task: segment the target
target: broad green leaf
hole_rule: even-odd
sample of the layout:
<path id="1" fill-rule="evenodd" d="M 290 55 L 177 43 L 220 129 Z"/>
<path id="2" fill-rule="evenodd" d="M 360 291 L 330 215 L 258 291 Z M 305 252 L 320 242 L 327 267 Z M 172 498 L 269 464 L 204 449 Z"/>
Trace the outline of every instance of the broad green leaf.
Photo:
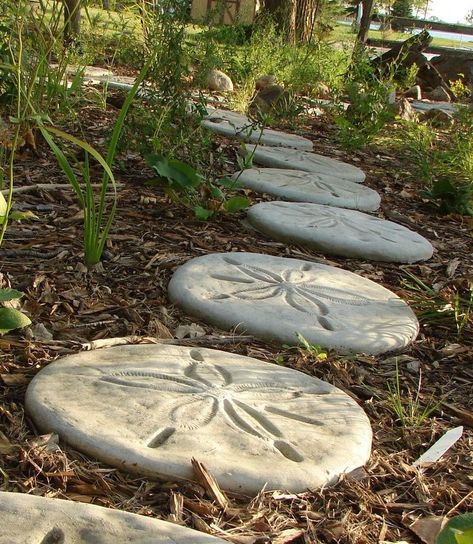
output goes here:
<path id="1" fill-rule="evenodd" d="M 210 193 L 210 194 L 213 198 L 222 199 L 224 198 L 224 194 L 221 189 L 217 188 L 219 187 L 211 186 Z"/>
<path id="2" fill-rule="evenodd" d="M 202 220 L 206 220 L 210 218 L 215 213 L 211 210 L 209 210 L 199 205 L 194 207 L 194 212 L 197 219 Z"/>
<path id="3" fill-rule="evenodd" d="M 10 331 L 15 329 L 22 328 L 31 324 L 31 320 L 27 316 L 21 312 L 17 310 L 8 308 L 0 308 L 0 334 L 4 334 Z"/>
<path id="4" fill-rule="evenodd" d="M 230 189 L 240 189 L 246 187 L 243 183 L 238 180 L 233 179 L 228 177 L 224 177 L 216 181 L 216 183 Z"/>
<path id="5" fill-rule="evenodd" d="M 3 222 L 3 220 L 7 212 L 7 208 L 8 208 L 7 202 L 2 193 L 0 191 L 0 224 L 4 223 Z"/>
<path id="6" fill-rule="evenodd" d="M 23 295 L 23 293 L 17 290 L 10 288 L 1 288 L 0 291 L 0 302 L 10 301 L 12 300 L 21 298 Z"/>
<path id="7" fill-rule="evenodd" d="M 168 159 L 156 155 L 146 157 L 149 165 L 161 176 L 167 179 L 171 184 L 175 183 L 181 188 L 186 189 L 190 187 L 194 188 L 199 186 L 203 180 L 202 176 L 197 173 L 196 170 L 189 165 L 176 159 Z"/>
<path id="8" fill-rule="evenodd" d="M 240 196 L 236 196 L 231 198 L 224 203 L 223 208 L 228 212 L 232 213 L 246 209 L 251 204 L 248 198 Z"/>
<path id="9" fill-rule="evenodd" d="M 437 538 L 436 544 L 473 544 L 473 513 L 466 513 L 450 519 Z"/>

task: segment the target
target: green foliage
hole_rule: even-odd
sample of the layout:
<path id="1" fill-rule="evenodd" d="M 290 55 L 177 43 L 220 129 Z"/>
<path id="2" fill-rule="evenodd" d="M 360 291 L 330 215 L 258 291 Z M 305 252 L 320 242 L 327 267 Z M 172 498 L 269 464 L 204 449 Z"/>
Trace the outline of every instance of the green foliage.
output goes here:
<path id="1" fill-rule="evenodd" d="M 434 411 L 441 405 L 441 401 L 432 398 L 426 405 L 421 402 L 422 397 L 421 392 L 421 376 L 419 373 L 419 379 L 417 388 L 414 393 L 408 388 L 404 391 L 401 386 L 400 372 L 397 360 L 396 361 L 396 371 L 395 378 L 387 383 L 388 390 L 387 407 L 396 415 L 399 422 L 403 427 L 417 427 L 422 425 L 431 414 Z"/>
<path id="2" fill-rule="evenodd" d="M 392 5 L 391 14 L 396 17 L 412 17 L 412 0 L 396 0 Z"/>
<path id="3" fill-rule="evenodd" d="M 31 323 L 30 319 L 23 313 L 15 309 L 2 306 L 0 306 L 0 336 L 13 330 L 27 326 Z M 0 305 L 4 302 L 8 302 L 16 299 L 20 299 L 23 295 L 23 293 L 14 289 L 8 288 L 0 288 Z"/>
<path id="4" fill-rule="evenodd" d="M 160 177 L 165 179 L 167 185 L 166 192 L 173 201 L 178 202 L 192 209 L 196 217 L 201 220 L 207 220 L 213 217 L 218 212 L 234 213 L 246 209 L 249 205 L 249 201 L 245 196 L 231 194 L 242 186 L 238 181 L 225 177 L 212 181 L 197 172 L 188 164 L 176 159 L 169 159 L 159 155 L 153 154 L 146 157 L 148 163 Z"/>
<path id="5" fill-rule="evenodd" d="M 394 113 L 388 102 L 388 96 L 394 88 L 391 78 L 382 78 L 376 74 L 370 64 L 369 58 L 363 54 L 359 54 L 353 64 L 345 87 L 346 96 L 350 104 L 346 111 L 340 106 L 340 112 L 335 121 L 338 128 L 338 139 L 345 148 L 351 150 L 361 148 L 370 143 L 373 139 L 384 127 L 390 121 L 394 119 Z"/>
<path id="6" fill-rule="evenodd" d="M 473 215 L 473 111 L 468 108 L 459 108 L 450 127 L 446 129 L 437 131 L 432 124 L 422 125 L 415 123 L 405 123 L 402 135 L 403 144 L 410 157 L 415 168 L 414 175 L 420 178 L 426 187 L 425 195 L 435 203 L 441 213 L 458 213 L 466 215 Z"/>
<path id="7" fill-rule="evenodd" d="M 435 544 L 473 544 L 473 513 L 466 513 L 456 516 L 449 520 L 438 536 Z"/>
<path id="8" fill-rule="evenodd" d="M 420 321 L 435 324 L 440 322 L 448 324 L 454 321 L 457 331 L 458 337 L 460 337 L 466 325 L 472 324 L 473 310 L 473 284 L 471 281 L 465 292 L 439 292 L 427 284 L 414 274 L 406 270 L 407 279 L 403 280 L 403 284 L 409 293 L 409 303 L 413 306 Z"/>
<path id="9" fill-rule="evenodd" d="M 323 349 L 321 345 L 312 343 L 307 340 L 301 333 L 296 333 L 299 341 L 299 350 L 300 354 L 304 357 L 310 356 L 317 361 L 323 361 L 327 359 L 327 353 Z"/>

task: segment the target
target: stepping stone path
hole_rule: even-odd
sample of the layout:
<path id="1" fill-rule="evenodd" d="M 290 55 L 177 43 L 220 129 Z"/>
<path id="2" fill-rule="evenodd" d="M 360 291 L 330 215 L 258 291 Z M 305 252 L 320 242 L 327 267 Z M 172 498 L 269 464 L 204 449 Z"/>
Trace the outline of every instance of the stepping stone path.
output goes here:
<path id="1" fill-rule="evenodd" d="M 312 203 L 266 202 L 253 206 L 248 212 L 248 218 L 251 224 L 259 230 L 279 241 L 304 244 L 325 254 L 329 254 L 391 262 L 410 263 L 432 258 L 433 249 L 430 243 L 420 235 L 400 225 L 353 210 L 339 209 Z"/>
<path id="2" fill-rule="evenodd" d="M 225 544 L 226 541 L 171 523 L 143 516 L 92 505 L 64 500 L 40 497 L 27 494 L 0 492 L 0 513 L 1 525 L 0 544 L 11 544 L 39 543 L 46 544 L 119 544 L 127 542 L 137 544 Z"/>
<path id="3" fill-rule="evenodd" d="M 412 107 L 417 111 L 423 112 L 428 111 L 433 109 L 436 110 L 441 110 L 447 113 L 455 114 L 458 110 L 458 107 L 454 104 L 447 102 L 436 102 L 438 101 L 433 102 L 417 100 L 412 101 Z"/>
<path id="4" fill-rule="evenodd" d="M 324 156 L 313 153 L 292 149 L 271 147 L 267 146 L 249 144 L 245 144 L 246 152 L 241 150 L 240 153 L 245 154 L 254 153 L 253 158 L 255 162 L 264 166 L 275 168 L 291 169 L 317 173 L 358 183 L 362 183 L 365 179 L 365 175 L 362 170 L 352 165 Z"/>
<path id="5" fill-rule="evenodd" d="M 249 253 L 221 253 L 195 258 L 177 269 L 167 289 L 171 300 L 181 306 L 185 311 L 221 328 L 232 329 L 236 327 L 258 337 L 283 343 L 298 343 L 298 332 L 309 342 L 344 352 L 362 352 L 376 354 L 405 347 L 418 334 L 418 321 L 408 305 L 393 293 L 371 281 L 352 273 L 335 267 L 299 260 Z"/>
<path id="6" fill-rule="evenodd" d="M 191 457 L 203 462 L 224 489 L 255 494 L 264 487 L 298 492 L 336 482 L 341 475 L 362 465 L 369 459 L 371 444 L 371 428 L 365 413 L 347 394 L 329 384 L 294 370 L 250 358 L 215 350 L 167 345 L 135 345 L 79 353 L 50 364 L 33 379 L 26 393 L 26 409 L 42 432 L 55 432 L 64 440 L 81 451 L 119 468 L 156 477 L 192 479 Z"/>
<path id="7" fill-rule="evenodd" d="M 258 192 L 267 193 L 283 199 L 294 201 L 309 202 L 344 208 L 350 208 L 365 211 L 376 211 L 379 207 L 381 198 L 377 192 L 360 184 L 340 179 L 324 174 L 274 168 L 252 168 L 234 174 L 232 179 L 237 179 L 246 186 Z"/>
<path id="8" fill-rule="evenodd" d="M 208 109 L 209 114 L 201 123 L 202 126 L 214 132 L 222 135 L 226 137 L 233 137 L 250 142 L 261 142 L 262 144 L 279 147 L 281 146 L 311 151 L 313 148 L 313 143 L 308 139 L 292 134 L 265 128 L 261 132 L 261 127 L 244 115 L 225 110 L 217 109 L 216 110 Z"/>

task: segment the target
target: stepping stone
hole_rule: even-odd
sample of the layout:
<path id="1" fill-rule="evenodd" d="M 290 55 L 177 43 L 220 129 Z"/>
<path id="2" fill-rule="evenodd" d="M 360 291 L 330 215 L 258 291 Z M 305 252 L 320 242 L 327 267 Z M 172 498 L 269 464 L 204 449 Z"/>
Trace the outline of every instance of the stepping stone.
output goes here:
<path id="1" fill-rule="evenodd" d="M 66 500 L 47 498 L 20 493 L 0 492 L 0 518 L 2 522 L 0 544 L 11 544 L 39 543 L 46 544 L 70 544 L 74 543 L 89 544 L 117 544 L 126 542 L 140 544 L 225 544 L 225 541 L 176 524 L 108 508 Z"/>
<path id="2" fill-rule="evenodd" d="M 324 253 L 379 261 L 409 263 L 430 259 L 433 253 L 433 247 L 425 238 L 401 225 L 353 210 L 339 209 L 333 207 L 310 203 L 268 202 L 255 205 L 248 212 L 248 218 L 251 224 L 259 230 L 271 236 L 276 240 L 305 245 Z"/>
<path id="3" fill-rule="evenodd" d="M 274 168 L 252 168 L 234 174 L 232 179 L 237 179 L 246 186 L 258 192 L 267 193 L 283 199 L 304 202 L 311 202 L 344 208 L 358 209 L 364 211 L 374 211 L 378 209 L 381 201 L 380 195 L 375 191 L 363 185 L 323 174 Z"/>
<path id="4" fill-rule="evenodd" d="M 251 253 L 224 253 L 208 255 L 193 259 L 179 268 L 172 277 L 168 290 L 170 298 L 187 312 L 223 329 L 239 329 L 260 338 L 293 344 L 298 343 L 297 332 L 310 342 L 345 352 L 361 352 L 377 354 L 405 347 L 415 338 L 418 332 L 418 321 L 409 306 L 393 293 L 371 281 L 350 272 L 334 267 L 296 259 L 291 259 Z"/>
<path id="5" fill-rule="evenodd" d="M 256 494 L 266 485 L 268 489 L 285 489 L 298 492 L 336 482 L 341 474 L 363 465 L 369 459 L 371 443 L 370 424 L 362 409 L 345 393 L 329 384 L 297 371 L 247 357 L 215 350 L 167 345 L 131 345 L 87 352 L 64 358 L 46 367 L 32 381 L 26 393 L 26 409 L 41 431 L 58 433 L 61 438 L 83 452 L 121 469 L 169 479 L 192 479 L 191 458 L 202 461 L 223 488 L 238 492 Z"/>
<path id="6" fill-rule="evenodd" d="M 247 155 L 254 152 L 254 161 L 263 166 L 274 168 L 291 169 L 317 173 L 358 183 L 362 183 L 366 176 L 362 170 L 352 165 L 327 157 L 317 154 L 293 149 L 272 147 L 259 145 L 245 144 L 246 152 L 243 150 L 239 150 L 240 154 L 245 154 Z"/>
<path id="7" fill-rule="evenodd" d="M 211 110 L 206 118 L 201 123 L 202 126 L 214 132 L 230 138 L 236 138 L 250 142 L 260 142 L 265 145 L 283 147 L 287 147 L 311 151 L 313 148 L 313 143 L 309 140 L 301 136 L 265 128 L 262 133 L 260 126 L 245 116 L 234 112 L 230 112 L 223 110 Z"/>
<path id="8" fill-rule="evenodd" d="M 412 106 L 414 110 L 423 112 L 428 111 L 433 109 L 437 110 L 441 110 L 447 113 L 451 113 L 452 114 L 457 113 L 458 109 L 457 105 L 447 102 L 435 102 L 416 100 L 412 100 Z"/>

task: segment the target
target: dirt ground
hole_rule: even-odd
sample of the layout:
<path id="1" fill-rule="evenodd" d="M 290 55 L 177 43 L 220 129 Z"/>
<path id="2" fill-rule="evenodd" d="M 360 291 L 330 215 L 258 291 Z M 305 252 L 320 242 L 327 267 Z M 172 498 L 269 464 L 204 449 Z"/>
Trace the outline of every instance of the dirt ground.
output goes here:
<path id="1" fill-rule="evenodd" d="M 71 189 L 35 190 L 16 195 L 17 209 L 31 210 L 39 219 L 10 224 L 1 252 L 0 281 L 24 292 L 23 307 L 37 329 L 10 333 L 0 338 L 0 489 L 86 502 L 173 521 L 240 543 L 341 543 L 421 542 L 410 526 L 416 519 L 457 514 L 473 510 L 473 366 L 473 329 L 471 315 L 460 332 L 452 312 L 438 310 L 454 302 L 455 292 L 465 297 L 472 272 L 472 220 L 461 216 L 440 216 L 415 182 L 407 182 L 410 165 L 406 158 L 373 145 L 365 151 L 345 154 L 334 141 L 333 128 L 325 118 L 316 118 L 297 131 L 314 141 L 316 151 L 360 166 L 367 174 L 366 185 L 382 193 L 382 206 L 378 215 L 412 228 L 429 239 L 437 250 L 430 261 L 413 266 L 329 257 L 301 247 L 277 243 L 247 227 L 243 214 L 221 214 L 209 222 L 198 221 L 189 209 L 169 201 L 161 188 L 144 186 L 152 174 L 138 154 L 123 154 L 123 168 L 116 176 L 120 184 L 118 212 L 101 269 L 87 271 L 82 264 L 82 228 L 80 208 Z M 37 372 L 57 358 L 93 346 L 92 341 L 127 336 L 144 337 L 141 342 L 172 340 L 177 325 L 199 323 L 206 335 L 181 342 L 252 356 L 270 363 L 278 362 L 334 384 L 352 396 L 368 414 L 373 428 L 373 451 L 369 463 L 331 488 L 295 495 L 281 491 L 263 491 L 255 498 L 228 494 L 229 506 L 223 509 L 201 485 L 130 476 L 84 455 L 51 436 L 39 436 L 24 409 L 25 388 Z M 330 352 L 324 361 L 296 348 L 286 348 L 213 328 L 184 314 L 167 300 L 166 286 L 175 268 L 196 256 L 225 251 L 245 251 L 300 258 L 345 268 L 381 284 L 411 303 L 421 320 L 421 330 L 417 340 L 400 354 L 342 356 Z M 26 150 L 17 158 L 16 187 L 47 183 L 67 183 L 45 144 L 39 141 L 36 153 Z M 438 461 L 426 469 L 413 468 L 412 463 L 447 430 L 463 424 L 463 437 Z M 85 138 L 100 145 L 107 134 L 111 115 L 89 105 L 81 114 Z M 406 426 L 400 422 L 390 395 L 396 376 L 396 362 L 405 409 L 418 398 L 421 407 Z M 213 145 L 228 155 L 227 172 L 236 171 L 236 143 L 218 137 Z M 436 290 L 430 296 L 405 285 L 413 282 L 408 271 Z M 270 198 L 247 191 L 253 203 Z M 38 323 L 52 333 L 53 340 L 41 334 Z M 423 422 L 420 415 L 425 407 L 433 410 Z"/>

